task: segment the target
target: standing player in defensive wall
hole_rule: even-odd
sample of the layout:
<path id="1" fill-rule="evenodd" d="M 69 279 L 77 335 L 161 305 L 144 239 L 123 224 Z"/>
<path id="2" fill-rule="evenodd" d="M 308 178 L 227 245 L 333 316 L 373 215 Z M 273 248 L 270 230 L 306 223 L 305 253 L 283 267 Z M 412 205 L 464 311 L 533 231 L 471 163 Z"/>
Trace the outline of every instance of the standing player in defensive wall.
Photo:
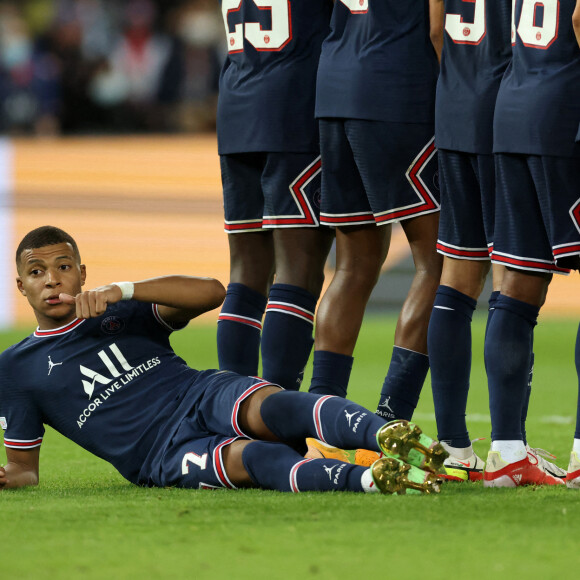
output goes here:
<path id="1" fill-rule="evenodd" d="M 283 491 L 347 491 L 397 493 L 438 493 L 441 481 L 436 474 L 447 455 L 441 445 L 424 435 L 416 425 L 403 421 L 388 422 L 360 406 L 342 398 L 288 391 L 255 377 L 245 377 L 229 371 L 198 371 L 188 366 L 170 347 L 170 332 L 185 327 L 191 318 L 220 306 L 226 292 L 218 280 L 171 275 L 137 282 L 121 282 L 82 292 L 87 273 L 74 238 L 56 227 L 44 226 L 27 233 L 16 250 L 17 287 L 29 303 L 39 324 L 36 332 L 0 354 L 0 416 L 8 462 L 0 471 L 0 490 L 38 484 L 40 451 L 46 424 L 90 452 L 111 463 L 126 479 L 138 485 L 207 488 L 261 487 Z M 316 436 L 330 444 L 347 448 L 366 447 L 386 454 L 369 469 L 333 459 L 304 459 L 305 437 Z"/>
<path id="2" fill-rule="evenodd" d="M 493 155 L 493 118 L 496 100 L 501 80 L 511 58 L 512 5 L 504 0 L 478 0 L 468 3 L 458 0 L 439 0 L 440 6 L 445 8 L 444 47 L 437 89 L 435 135 L 439 158 L 441 199 L 438 250 L 444 257 L 441 284 L 438 289 L 428 331 L 428 347 L 434 403 L 439 437 L 450 454 L 446 464 L 448 476 L 453 479 L 482 480 L 485 462 L 474 453 L 466 424 L 466 407 L 470 381 L 471 359 L 471 323 L 473 313 L 490 269 L 490 255 L 493 249 L 493 232 L 495 193 L 495 175 Z M 525 423 L 531 387 L 531 373 L 521 420 L 523 438 L 532 460 L 553 475 L 563 478 L 567 472 L 541 456 L 542 451 L 528 446 L 525 433 Z M 492 313 L 500 289 L 504 266 L 493 265 L 493 291 L 489 299 L 489 308 Z"/>
<path id="3" fill-rule="evenodd" d="M 246 375 L 258 374 L 261 335 L 262 376 L 288 389 L 299 389 L 312 344 L 314 313 L 324 279 L 324 267 L 334 232 L 319 225 L 320 161 L 318 130 L 314 115 L 316 72 L 322 41 L 328 33 L 332 0 L 220 0 L 226 31 L 228 54 L 221 74 L 218 104 L 218 148 L 221 162 L 226 230 L 230 248 L 230 280 L 225 301 L 219 317 L 217 339 L 220 368 Z"/>
<path id="4" fill-rule="evenodd" d="M 386 418 L 411 418 L 428 371 L 427 329 L 436 289 L 439 283 L 442 259 L 436 251 L 439 205 L 436 174 L 437 162 L 433 133 L 435 90 L 439 67 L 437 54 L 431 39 L 431 24 L 437 30 L 436 22 L 430 23 L 428 0 L 336 0 L 331 23 L 332 31 L 324 43 L 318 72 L 316 114 L 320 121 L 321 149 L 323 163 L 321 223 L 336 228 L 336 271 L 317 312 L 313 376 L 310 392 L 345 396 L 353 362 L 353 352 L 369 297 L 377 281 L 389 248 L 392 223 L 400 221 L 411 248 L 416 270 L 412 285 L 399 316 L 389 370 L 382 389 L 377 413 Z"/>
<path id="5" fill-rule="evenodd" d="M 484 471 L 484 485 L 488 487 L 512 487 L 530 484 L 562 484 L 561 480 L 550 476 L 533 464 L 526 452 L 521 430 L 521 410 L 524 403 L 533 345 L 533 330 L 554 273 L 567 273 L 580 267 L 580 80 L 580 0 L 515 0 L 512 26 L 513 57 L 499 89 L 494 120 L 494 147 L 497 181 L 493 262 L 506 266 L 500 294 L 490 315 L 485 343 L 485 360 L 488 378 L 492 432 L 492 443 Z M 566 481 L 569 486 L 580 487 L 580 411 Z M 580 333 L 576 348 L 576 365 L 580 371 Z"/>

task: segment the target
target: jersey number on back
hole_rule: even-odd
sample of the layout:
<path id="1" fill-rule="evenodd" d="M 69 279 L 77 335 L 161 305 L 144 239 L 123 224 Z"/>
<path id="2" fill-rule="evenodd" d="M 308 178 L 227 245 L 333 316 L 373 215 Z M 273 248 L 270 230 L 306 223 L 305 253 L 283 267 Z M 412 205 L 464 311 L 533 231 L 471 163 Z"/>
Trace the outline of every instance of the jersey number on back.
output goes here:
<path id="1" fill-rule="evenodd" d="M 558 29 L 559 0 L 522 0 L 522 8 L 517 32 L 525 46 L 545 49 L 549 47 L 557 37 Z M 486 0 L 461 0 L 470 4 L 474 4 L 474 19 L 472 23 L 464 21 L 461 14 L 447 14 L 445 21 L 445 30 L 456 44 L 479 44 L 486 35 Z M 516 0 L 513 1 L 512 19 L 512 43 L 515 43 L 516 35 L 515 17 L 516 5 Z M 537 24 L 541 21 L 541 26 Z"/>
<path id="2" fill-rule="evenodd" d="M 547 49 L 556 39 L 558 35 L 558 21 L 560 4 L 559 0 L 523 0 L 517 33 L 525 46 L 542 49 Z M 512 43 L 515 44 L 516 36 L 515 16 L 516 6 L 516 0 L 513 0 L 512 23 Z M 537 24 L 541 22 L 541 27 Z"/>
<path id="3" fill-rule="evenodd" d="M 369 0 L 340 0 L 353 14 L 369 12 L 368 11 Z"/>
<path id="4" fill-rule="evenodd" d="M 445 20 L 445 29 L 455 44 L 471 44 L 476 45 L 480 43 L 486 34 L 486 19 L 485 14 L 486 0 L 461 0 L 472 5 L 475 4 L 474 9 L 474 19 L 472 23 L 465 22 L 462 15 L 447 13 Z"/>
<path id="5" fill-rule="evenodd" d="M 289 0 L 222 0 L 222 12 L 224 20 L 229 54 L 243 52 L 245 38 L 257 51 L 279 51 L 292 39 L 291 16 L 291 9 Z M 248 22 L 236 24 L 232 33 L 228 21 L 228 17 L 230 13 L 239 11 L 243 1 L 251 1 L 261 10 L 270 10 L 272 26 L 271 30 L 263 30 L 259 22 Z"/>

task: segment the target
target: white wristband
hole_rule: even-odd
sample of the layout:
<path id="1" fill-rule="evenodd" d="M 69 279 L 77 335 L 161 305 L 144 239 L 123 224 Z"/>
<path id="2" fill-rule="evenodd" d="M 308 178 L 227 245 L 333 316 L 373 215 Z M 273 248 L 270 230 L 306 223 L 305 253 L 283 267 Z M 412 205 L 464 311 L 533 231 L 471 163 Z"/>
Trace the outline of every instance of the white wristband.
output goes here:
<path id="1" fill-rule="evenodd" d="M 134 283 L 129 281 L 122 282 L 118 282 L 112 283 L 117 286 L 121 289 L 122 295 L 121 300 L 125 301 L 127 300 L 131 300 L 133 296 L 134 292 Z"/>

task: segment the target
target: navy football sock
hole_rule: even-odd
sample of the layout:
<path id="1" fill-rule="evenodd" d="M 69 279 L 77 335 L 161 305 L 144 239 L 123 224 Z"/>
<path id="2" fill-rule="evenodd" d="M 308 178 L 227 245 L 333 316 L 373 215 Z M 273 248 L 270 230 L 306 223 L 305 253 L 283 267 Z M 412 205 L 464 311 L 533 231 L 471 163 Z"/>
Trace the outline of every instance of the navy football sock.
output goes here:
<path id="1" fill-rule="evenodd" d="M 492 440 L 522 440 L 521 417 L 531 362 L 533 329 L 536 324 L 540 308 L 500 294 L 496 302 L 494 314 L 488 328 L 485 344 L 485 358 L 488 380 L 492 426 Z"/>
<path id="2" fill-rule="evenodd" d="M 315 351 L 313 358 L 313 368 L 311 384 L 309 388 L 309 392 L 319 395 L 333 395 L 341 397 L 346 397 L 347 389 L 353 362 L 353 357 L 328 351 Z"/>
<path id="3" fill-rule="evenodd" d="M 309 437 L 314 437 L 330 445 L 344 449 L 353 449 L 362 448 L 377 451 L 379 450 L 375 437 L 377 432 L 385 423 L 383 419 L 357 404 L 340 397 L 330 396 L 319 396 L 311 393 L 283 391 L 267 397 L 261 405 L 261 417 L 268 428 L 283 442 L 292 442 Z"/>
<path id="4" fill-rule="evenodd" d="M 466 423 L 466 409 L 470 380 L 472 351 L 471 330 L 472 317 L 476 306 L 476 300 L 450 287 L 440 286 L 437 291 L 428 331 L 428 346 L 434 405 L 439 439 L 453 447 L 462 448 L 469 447 L 471 443 Z"/>
<path id="5" fill-rule="evenodd" d="M 299 287 L 286 284 L 274 284 L 270 290 L 262 334 L 262 377 L 270 382 L 280 385 L 286 389 L 299 390 L 302 381 L 304 369 L 309 357 L 313 342 L 312 334 L 316 297 L 306 290 Z"/>
<path id="6" fill-rule="evenodd" d="M 287 492 L 320 491 L 351 491 L 360 492 L 364 491 L 362 481 L 368 468 L 346 463 L 332 459 L 305 459 L 291 448 L 281 443 L 254 441 L 244 448 L 242 456 L 243 464 L 253 481 L 259 486 L 263 488 Z"/>
<path id="7" fill-rule="evenodd" d="M 528 380 L 528 384 L 523 403 L 521 419 L 521 425 L 522 439 L 525 445 L 527 444 L 527 436 L 525 424 L 526 423 L 530 397 L 531 393 L 533 374 L 534 358 L 534 354 L 532 351 Z M 500 293 L 498 290 L 491 293 L 489 300 L 489 312 L 486 327 L 486 335 L 494 310 L 495 312 L 495 304 Z M 533 348 L 533 334 L 532 336 L 532 350 Z"/>
<path id="8" fill-rule="evenodd" d="M 419 398 L 429 367 L 429 360 L 427 355 L 403 348 L 394 345 L 388 371 L 383 384 L 376 413 L 387 421 L 395 419 L 403 419 L 410 420 L 417 405 Z"/>
<path id="9" fill-rule="evenodd" d="M 579 325 L 575 347 L 575 363 L 578 379 L 578 392 L 577 415 L 576 426 L 574 438 L 576 439 L 580 439 L 580 325 Z"/>
<path id="10" fill-rule="evenodd" d="M 254 376 L 258 374 L 260 335 L 262 327 L 262 318 L 266 305 L 267 299 L 258 292 L 242 284 L 236 283 L 229 283 L 227 290 L 226 297 L 218 319 L 217 340 L 219 366 L 220 370 L 229 370 L 243 375 Z"/>

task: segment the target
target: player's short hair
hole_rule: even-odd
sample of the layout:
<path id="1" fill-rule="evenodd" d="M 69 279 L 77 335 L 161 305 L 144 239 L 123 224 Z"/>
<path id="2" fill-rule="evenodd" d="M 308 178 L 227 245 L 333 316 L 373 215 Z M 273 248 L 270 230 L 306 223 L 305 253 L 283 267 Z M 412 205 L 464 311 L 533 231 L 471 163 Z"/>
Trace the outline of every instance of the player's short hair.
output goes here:
<path id="1" fill-rule="evenodd" d="M 67 233 L 61 229 L 53 226 L 41 226 L 29 232 L 22 240 L 18 246 L 15 257 L 17 269 L 20 265 L 20 258 L 23 251 L 29 249 L 35 249 L 47 246 L 63 243 L 69 243 L 72 247 L 80 263 L 80 253 L 77 245 L 74 239 Z"/>

